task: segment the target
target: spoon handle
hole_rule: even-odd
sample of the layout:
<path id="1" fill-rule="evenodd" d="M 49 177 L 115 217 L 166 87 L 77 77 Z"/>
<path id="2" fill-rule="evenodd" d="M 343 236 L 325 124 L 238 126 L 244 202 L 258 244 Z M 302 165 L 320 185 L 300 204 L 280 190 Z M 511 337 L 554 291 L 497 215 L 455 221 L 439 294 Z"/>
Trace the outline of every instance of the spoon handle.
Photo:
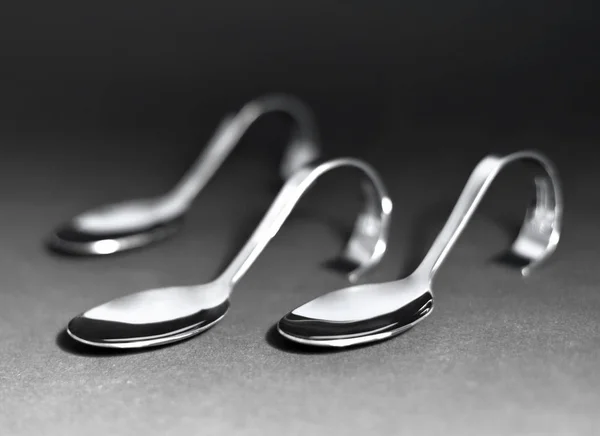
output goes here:
<path id="1" fill-rule="evenodd" d="M 282 178 L 287 179 L 296 171 L 318 158 L 320 154 L 320 148 L 318 142 L 316 125 L 311 112 L 306 105 L 294 97 L 286 95 L 269 95 L 249 102 L 236 114 L 230 115 L 224 118 L 203 151 L 175 187 L 166 195 L 165 199 L 173 204 L 185 207 L 193 200 L 209 181 L 229 155 L 252 124 L 263 115 L 271 112 L 280 111 L 288 114 L 295 122 L 295 128 L 282 160 L 281 167 Z"/>
<path id="2" fill-rule="evenodd" d="M 520 270 L 525 276 L 553 253 L 559 240 L 562 222 L 563 201 L 560 184 L 556 169 L 549 159 L 537 151 L 521 151 L 501 157 L 493 156 L 485 157 L 473 171 L 449 218 L 415 273 L 428 276 L 429 280 L 433 280 L 435 274 L 478 206 L 497 174 L 510 163 L 521 160 L 532 163 L 546 173 L 534 178 L 536 186 L 536 201 L 527 211 L 525 219 L 519 234 L 511 248 L 511 254 L 524 261 L 527 265 Z"/>
<path id="3" fill-rule="evenodd" d="M 355 223 L 354 229 L 342 256 L 356 267 L 349 275 L 349 280 L 354 283 L 359 277 L 377 264 L 383 256 L 387 247 L 387 242 L 392 206 L 384 185 L 377 173 L 371 166 L 359 160 L 351 158 L 338 158 L 297 171 L 284 185 L 262 220 L 245 245 L 231 263 L 217 280 L 224 281 L 227 286 L 233 287 L 248 269 L 279 230 L 299 200 L 320 176 L 334 169 L 344 167 L 352 167 L 360 170 L 365 179 L 362 186 L 365 196 L 365 205 Z"/>

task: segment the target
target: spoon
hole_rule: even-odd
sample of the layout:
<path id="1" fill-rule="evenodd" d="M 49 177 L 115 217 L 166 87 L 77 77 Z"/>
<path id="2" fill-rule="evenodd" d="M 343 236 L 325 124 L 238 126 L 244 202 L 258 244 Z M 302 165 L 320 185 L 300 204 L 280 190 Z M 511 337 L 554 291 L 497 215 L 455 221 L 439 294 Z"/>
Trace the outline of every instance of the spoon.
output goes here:
<path id="1" fill-rule="evenodd" d="M 554 252 L 560 236 L 563 205 L 561 190 L 556 170 L 550 160 L 537 151 L 521 151 L 502 157 L 491 155 L 485 158 L 476 166 L 447 221 L 420 265 L 406 278 L 391 282 L 353 286 L 328 293 L 301 306 L 284 316 L 278 323 L 278 333 L 291 340 L 303 344 L 327 347 L 345 347 L 385 339 L 399 334 L 411 328 L 430 314 L 433 308 L 433 294 L 431 287 L 435 274 L 478 206 L 491 183 L 499 172 L 509 164 L 518 161 L 525 161 L 534 165 L 546 173 L 535 177 L 537 201 L 527 211 L 524 223 L 517 238 L 510 249 L 512 257 L 521 261 L 523 277 L 527 275 Z"/>
<path id="2" fill-rule="evenodd" d="M 274 237 L 301 197 L 320 176 L 336 168 L 349 167 L 358 169 L 368 183 L 362 183 L 365 200 L 365 206 L 356 220 L 353 231 L 342 255 L 343 260 L 354 267 L 349 276 L 350 283 L 355 281 L 379 262 L 385 253 L 392 205 L 380 178 L 373 168 L 360 160 L 349 158 L 339 158 L 298 170 L 284 185 L 262 220 L 246 244 L 220 276 L 210 283 L 194 286 L 169 287 L 143 291 L 119 298 L 94 308 L 72 319 L 68 325 L 67 333 L 77 341 L 98 347 L 127 348 L 151 347 L 181 340 L 197 334 L 209 328 L 223 318 L 229 307 L 229 298 L 235 286 L 266 246 L 270 239 Z"/>
<path id="3" fill-rule="evenodd" d="M 238 113 L 224 118 L 206 147 L 180 181 L 166 194 L 153 198 L 131 200 L 99 207 L 79 215 L 57 229 L 50 237 L 49 247 L 59 252 L 78 255 L 105 255 L 141 247 L 163 239 L 172 234 L 180 227 L 183 216 L 199 193 L 203 189 L 231 152 L 251 125 L 264 114 L 275 111 L 282 111 L 294 119 L 296 125 L 292 136 L 282 160 L 280 171 L 282 178 L 286 180 L 299 169 L 316 160 L 320 155 L 315 124 L 310 110 L 301 102 L 295 98 L 287 95 L 269 95 L 247 103 Z"/>

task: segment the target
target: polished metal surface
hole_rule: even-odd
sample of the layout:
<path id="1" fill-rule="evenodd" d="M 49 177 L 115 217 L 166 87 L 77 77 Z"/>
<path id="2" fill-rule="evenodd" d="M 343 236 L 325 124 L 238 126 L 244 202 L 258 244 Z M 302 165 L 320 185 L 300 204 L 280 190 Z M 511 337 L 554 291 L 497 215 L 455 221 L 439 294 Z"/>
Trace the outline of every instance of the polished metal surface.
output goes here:
<path id="1" fill-rule="evenodd" d="M 77 341 L 93 346 L 115 348 L 137 348 L 155 346 L 177 341 L 202 332 L 218 322 L 226 313 L 229 306 L 229 297 L 234 287 L 279 230 L 299 200 L 320 176 L 339 168 L 356 168 L 364 178 L 362 185 L 365 199 L 365 204 L 355 223 L 353 231 L 342 254 L 344 261 L 354 266 L 348 278 L 352 283 L 377 264 L 383 256 L 386 250 L 392 203 L 381 180 L 373 168 L 360 160 L 349 158 L 339 158 L 299 169 L 288 179 L 260 223 L 247 242 L 229 265 L 215 281 L 201 285 L 153 289 L 132 294 L 106 303 L 87 311 L 71 320 L 67 329 L 68 334 Z"/>
<path id="2" fill-rule="evenodd" d="M 511 248 L 511 255 L 523 265 L 521 271 L 524 276 L 536 268 L 554 252 L 559 240 L 562 222 L 563 204 L 561 188 L 555 167 L 548 158 L 536 151 L 521 151 L 504 157 L 490 156 L 483 159 L 474 169 L 449 218 L 421 263 L 412 274 L 401 280 L 377 284 L 369 284 L 349 287 L 325 294 L 303 305 L 284 316 L 278 324 L 278 331 L 285 337 L 293 341 L 316 346 L 343 347 L 385 339 L 398 334 L 412 327 L 430 314 L 433 308 L 433 294 L 431 286 L 437 271 L 478 206 L 493 180 L 502 169 L 513 162 L 522 161 L 542 170 L 534 178 L 536 189 L 536 201 L 527 211 L 521 230 Z"/>
<path id="3" fill-rule="evenodd" d="M 311 111 L 299 100 L 289 95 L 269 95 L 247 103 L 238 113 L 225 117 L 201 154 L 175 187 L 165 194 L 155 198 L 132 200 L 100 207 L 80 214 L 54 231 L 49 240 L 49 246 L 59 252 L 77 255 L 105 255 L 141 247 L 170 236 L 179 228 L 182 218 L 194 199 L 210 180 L 252 124 L 263 115 L 272 112 L 285 112 L 295 121 L 295 128 L 284 154 L 279 172 L 284 180 L 288 180 L 296 171 L 319 159 L 321 153 L 317 136 L 317 131 Z"/>

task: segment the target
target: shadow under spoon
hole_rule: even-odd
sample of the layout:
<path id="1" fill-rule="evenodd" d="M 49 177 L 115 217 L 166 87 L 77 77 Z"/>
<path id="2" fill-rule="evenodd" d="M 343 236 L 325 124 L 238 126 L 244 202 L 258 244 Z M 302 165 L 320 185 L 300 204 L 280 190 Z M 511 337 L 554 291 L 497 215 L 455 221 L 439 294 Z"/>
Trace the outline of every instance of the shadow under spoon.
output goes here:
<path id="1" fill-rule="evenodd" d="M 288 114 L 295 122 L 295 128 L 283 156 L 280 170 L 282 178 L 286 180 L 298 170 L 317 160 L 321 155 L 315 123 L 311 112 L 306 105 L 292 96 L 284 95 L 269 95 L 249 102 L 236 114 L 225 117 L 200 155 L 178 183 L 166 194 L 153 198 L 131 200 L 99 207 L 78 215 L 54 231 L 48 241 L 48 247 L 62 254 L 95 256 L 106 255 L 142 247 L 166 238 L 176 232 L 181 225 L 185 214 L 193 201 L 218 170 L 252 124 L 263 115 L 272 112 L 282 112 Z"/>
<path id="2" fill-rule="evenodd" d="M 535 177 L 536 201 L 527 211 L 525 219 L 518 235 L 511 248 L 512 257 L 520 261 L 522 274 L 526 275 L 544 261 L 554 252 L 559 240 L 562 222 L 563 202 L 561 188 L 555 167 L 544 155 L 535 151 L 521 151 L 502 157 L 491 155 L 485 158 L 476 166 L 447 221 L 420 265 L 406 278 L 390 282 L 353 286 L 328 293 L 313 300 L 290 312 L 280 320 L 277 327 L 280 334 L 291 341 L 315 346 L 330 347 L 345 347 L 385 339 L 402 333 L 424 319 L 432 312 L 434 299 L 431 284 L 438 269 L 477 208 L 491 183 L 502 169 L 510 163 L 521 161 L 531 164 L 543 173 Z"/>
<path id="3" fill-rule="evenodd" d="M 71 320 L 66 331 L 74 339 L 85 344 L 99 347 L 122 348 L 138 348 L 162 345 L 184 339 L 206 330 L 223 318 L 230 305 L 230 296 L 235 286 L 281 227 L 301 197 L 319 177 L 334 169 L 348 167 L 359 171 L 364 179 L 362 186 L 365 203 L 359 214 L 349 239 L 341 256 L 347 264 L 354 265 L 348 279 L 354 283 L 359 277 L 379 263 L 386 250 L 392 204 L 378 175 L 372 167 L 362 161 L 351 158 L 339 158 L 298 170 L 284 185 L 264 217 L 247 242 L 222 274 L 212 282 L 195 286 L 168 287 L 143 291 L 113 300 L 85 312 Z"/>

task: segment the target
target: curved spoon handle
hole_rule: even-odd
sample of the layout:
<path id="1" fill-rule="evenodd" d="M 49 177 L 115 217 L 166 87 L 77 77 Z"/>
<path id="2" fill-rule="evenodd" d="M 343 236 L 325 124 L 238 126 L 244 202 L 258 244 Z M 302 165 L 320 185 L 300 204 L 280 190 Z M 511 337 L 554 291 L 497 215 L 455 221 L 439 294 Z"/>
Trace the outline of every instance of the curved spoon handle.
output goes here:
<path id="1" fill-rule="evenodd" d="M 535 177 L 537 201 L 527 210 L 523 225 L 517 238 L 512 245 L 510 252 L 528 264 L 521 271 L 523 275 L 529 274 L 531 270 L 539 265 L 553 253 L 559 240 L 562 222 L 563 202 L 561 188 L 556 169 L 549 159 L 537 151 L 520 151 L 503 157 L 491 156 L 485 157 L 473 171 L 448 220 L 434 242 L 430 250 L 415 273 L 429 276 L 429 280 L 433 280 L 435 274 L 478 206 L 497 174 L 510 163 L 521 160 L 532 163 L 545 173 Z"/>
<path id="2" fill-rule="evenodd" d="M 318 143 L 316 124 L 308 107 L 299 100 L 291 96 L 282 94 L 265 96 L 247 103 L 237 114 L 226 116 L 222 121 L 203 151 L 176 186 L 166 195 L 166 199 L 174 204 L 183 206 L 189 204 L 205 186 L 233 150 L 250 126 L 263 115 L 271 112 L 280 111 L 288 114 L 295 122 L 295 127 L 281 164 L 281 174 L 284 180 L 288 178 L 299 169 L 305 166 L 319 157 L 321 152 Z"/>
<path id="3" fill-rule="evenodd" d="M 364 177 L 363 189 L 365 197 L 365 205 L 357 219 L 352 233 L 343 254 L 346 260 L 357 265 L 349 275 L 349 280 L 354 283 L 359 277 L 377 264 L 383 256 L 387 247 L 387 242 L 392 206 L 384 185 L 377 173 L 370 165 L 353 158 L 339 158 L 299 170 L 286 182 L 260 223 L 240 252 L 217 280 L 225 281 L 226 285 L 233 287 L 245 273 L 270 241 L 277 233 L 299 200 L 320 176 L 336 168 L 351 167 L 358 169 Z"/>

